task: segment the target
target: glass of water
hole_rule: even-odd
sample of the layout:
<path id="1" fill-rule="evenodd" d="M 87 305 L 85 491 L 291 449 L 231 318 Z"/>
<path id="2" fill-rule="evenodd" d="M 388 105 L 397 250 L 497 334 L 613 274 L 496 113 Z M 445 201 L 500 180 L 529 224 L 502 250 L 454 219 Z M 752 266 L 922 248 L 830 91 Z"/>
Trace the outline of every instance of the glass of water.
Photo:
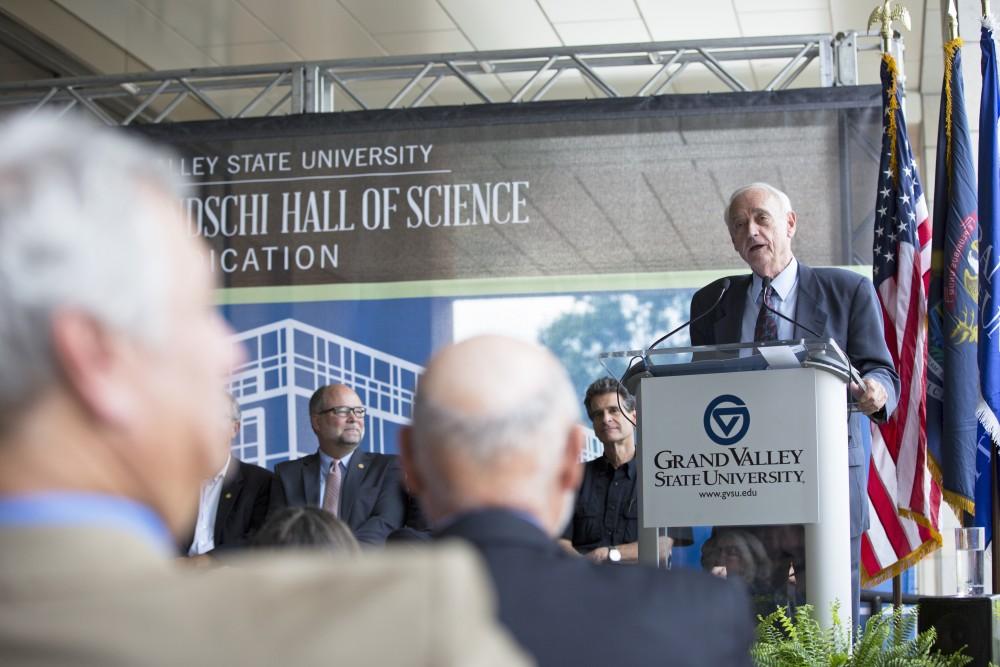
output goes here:
<path id="1" fill-rule="evenodd" d="M 984 594 L 985 558 L 985 533 L 983 527 L 955 528 L 956 544 L 957 593 L 960 596 L 978 596 Z"/>

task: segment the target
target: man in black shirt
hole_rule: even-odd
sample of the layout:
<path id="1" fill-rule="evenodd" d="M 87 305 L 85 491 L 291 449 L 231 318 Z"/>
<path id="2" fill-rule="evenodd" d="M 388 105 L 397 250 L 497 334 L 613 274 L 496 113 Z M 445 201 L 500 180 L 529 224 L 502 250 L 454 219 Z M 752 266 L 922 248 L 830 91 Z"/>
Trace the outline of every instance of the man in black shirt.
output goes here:
<path id="1" fill-rule="evenodd" d="M 604 455 L 587 463 L 571 521 L 564 532 L 562 542 L 565 547 L 576 551 L 595 562 L 635 562 L 638 558 L 638 508 L 637 493 L 638 477 L 635 457 L 634 426 L 637 417 L 634 397 L 614 378 L 606 377 L 593 382 L 587 389 L 584 405 L 597 437 L 604 446 Z M 692 542 L 691 528 L 671 528 L 661 538 L 661 558 L 667 559 L 673 544 L 684 547 Z"/>

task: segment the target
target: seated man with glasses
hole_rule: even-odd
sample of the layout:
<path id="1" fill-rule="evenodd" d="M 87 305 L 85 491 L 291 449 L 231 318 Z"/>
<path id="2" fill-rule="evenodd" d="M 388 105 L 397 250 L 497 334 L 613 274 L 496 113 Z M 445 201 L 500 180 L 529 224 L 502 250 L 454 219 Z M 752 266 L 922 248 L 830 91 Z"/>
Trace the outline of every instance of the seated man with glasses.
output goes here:
<path id="1" fill-rule="evenodd" d="M 403 525 L 406 511 L 406 498 L 401 482 L 402 476 L 398 458 L 394 455 L 356 451 L 364 436 L 366 410 L 356 392 L 346 385 L 335 384 L 321 387 L 315 391 L 309 402 L 310 421 L 319 443 L 318 452 L 298 459 L 277 464 L 271 496 L 269 515 L 283 507 L 308 506 L 322 507 L 349 525 L 360 544 L 383 545 L 387 535 Z"/>

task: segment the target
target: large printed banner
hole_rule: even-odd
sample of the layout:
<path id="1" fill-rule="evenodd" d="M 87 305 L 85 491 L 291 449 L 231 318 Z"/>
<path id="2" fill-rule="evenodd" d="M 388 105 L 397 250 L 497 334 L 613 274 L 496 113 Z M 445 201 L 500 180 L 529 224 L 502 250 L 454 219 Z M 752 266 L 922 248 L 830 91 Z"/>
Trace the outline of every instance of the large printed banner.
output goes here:
<path id="1" fill-rule="evenodd" d="M 164 137 L 181 151 L 169 166 L 200 185 L 184 202 L 192 233 L 210 242 L 209 262 L 226 287 L 350 284 L 414 281 L 666 272 L 733 266 L 737 259 L 725 236 L 721 212 L 730 191 L 753 180 L 767 181 L 790 192 L 803 224 L 796 242 L 799 258 L 816 265 L 844 264 L 843 219 L 861 221 L 865 212 L 850 210 L 849 192 L 871 158 L 856 148 L 860 160 L 845 159 L 844 142 L 870 141 L 874 95 L 866 89 L 825 89 L 819 100 L 804 93 L 774 94 L 765 106 L 754 96 L 695 96 L 679 109 L 668 104 L 673 98 L 533 106 L 505 105 L 459 109 L 323 115 L 193 125 L 168 130 Z"/>
<path id="2" fill-rule="evenodd" d="M 480 332 L 504 333 L 545 343 L 567 365 L 581 397 L 587 384 L 607 372 L 595 359 L 600 350 L 639 348 L 686 318 L 691 291 L 720 275 L 745 270 L 729 240 L 721 214 L 730 191 L 751 181 L 767 181 L 789 192 L 799 216 L 796 256 L 813 265 L 843 264 L 855 249 L 849 230 L 869 225 L 879 131 L 879 89 L 863 87 L 759 94 L 735 94 L 349 113 L 182 124 L 143 128 L 142 132 L 177 149 L 169 167 L 195 184 L 182 204 L 191 233 L 208 243 L 206 259 L 220 283 L 219 303 L 248 356 L 231 385 L 244 410 L 243 428 L 233 449 L 242 459 L 265 466 L 316 451 L 305 404 L 316 387 L 336 381 L 353 385 L 369 408 L 364 448 L 395 453 L 398 428 L 409 421 L 413 395 L 425 362 L 436 347 Z M 592 439 L 588 456 L 599 455 L 601 445 Z M 687 343 L 686 330 L 670 343 Z"/>
<path id="3" fill-rule="evenodd" d="M 518 176 L 497 165 L 472 164 L 460 153 L 468 143 L 467 130 L 443 145 L 432 143 L 439 137 L 427 137 L 426 143 L 399 145 L 366 145 L 379 137 L 336 136 L 248 141 L 232 148 L 245 152 L 179 158 L 172 166 L 182 173 L 204 177 L 202 191 L 184 202 L 193 233 L 215 242 L 209 257 L 214 270 L 224 273 L 230 286 L 339 282 L 355 283 L 409 279 L 453 278 L 480 273 L 479 252 L 488 252 L 495 262 L 489 274 L 504 270 L 514 274 L 537 274 L 543 268 L 517 247 L 518 242 L 556 252 L 550 259 L 561 268 L 571 265 L 573 258 L 548 236 L 537 214 L 533 225 L 527 202 L 532 186 L 526 169 Z M 553 192 L 549 170 L 533 170 L 537 188 Z"/>

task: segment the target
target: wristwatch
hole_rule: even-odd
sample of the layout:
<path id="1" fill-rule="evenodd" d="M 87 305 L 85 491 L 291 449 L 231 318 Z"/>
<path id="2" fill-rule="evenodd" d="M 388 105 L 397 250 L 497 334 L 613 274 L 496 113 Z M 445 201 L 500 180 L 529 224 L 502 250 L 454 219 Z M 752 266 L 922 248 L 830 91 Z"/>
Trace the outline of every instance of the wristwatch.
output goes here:
<path id="1" fill-rule="evenodd" d="M 611 546 L 608 553 L 608 557 L 609 561 L 614 562 L 619 562 L 621 559 L 621 553 L 617 546 Z"/>

